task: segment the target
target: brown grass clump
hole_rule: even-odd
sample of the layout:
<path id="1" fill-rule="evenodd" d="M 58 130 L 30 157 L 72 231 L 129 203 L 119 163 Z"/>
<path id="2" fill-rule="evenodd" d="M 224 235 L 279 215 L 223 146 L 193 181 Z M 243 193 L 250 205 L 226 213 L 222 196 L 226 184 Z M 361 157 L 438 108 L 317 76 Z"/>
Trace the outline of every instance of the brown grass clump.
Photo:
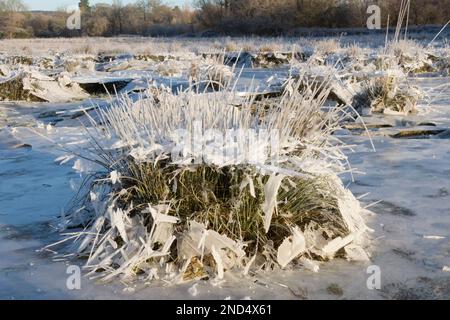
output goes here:
<path id="1" fill-rule="evenodd" d="M 371 112 L 376 113 L 387 113 L 391 112 L 405 114 L 411 114 L 417 112 L 416 106 L 422 95 L 419 89 L 411 85 L 405 80 L 403 81 L 399 78 L 395 76 L 385 76 L 367 82 L 362 91 L 354 98 L 354 102 L 357 109 L 370 109 Z"/>

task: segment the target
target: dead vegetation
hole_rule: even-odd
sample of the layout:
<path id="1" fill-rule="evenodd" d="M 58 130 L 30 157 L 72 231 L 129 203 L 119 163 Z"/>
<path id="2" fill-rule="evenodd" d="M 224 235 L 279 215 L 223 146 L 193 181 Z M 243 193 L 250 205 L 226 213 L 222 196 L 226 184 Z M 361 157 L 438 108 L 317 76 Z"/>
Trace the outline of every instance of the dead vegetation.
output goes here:
<path id="1" fill-rule="evenodd" d="M 358 110 L 368 109 L 374 113 L 397 114 L 402 114 L 406 115 L 410 114 L 417 113 L 416 107 L 418 102 L 422 97 L 421 91 L 416 87 L 410 85 L 406 79 L 400 77 L 387 75 L 383 77 L 370 80 L 363 85 L 363 89 L 354 98 L 354 104 Z"/>

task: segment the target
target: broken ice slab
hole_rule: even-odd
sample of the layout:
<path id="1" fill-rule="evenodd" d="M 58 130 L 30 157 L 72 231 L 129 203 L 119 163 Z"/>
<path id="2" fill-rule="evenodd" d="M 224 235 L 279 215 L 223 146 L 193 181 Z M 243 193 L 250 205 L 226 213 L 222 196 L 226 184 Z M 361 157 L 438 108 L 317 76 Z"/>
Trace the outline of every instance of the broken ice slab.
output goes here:
<path id="1" fill-rule="evenodd" d="M 292 236 L 285 239 L 278 249 L 277 254 L 277 261 L 280 266 L 284 268 L 293 260 L 306 250 L 306 241 L 304 236 L 302 232 L 297 228 L 292 229 Z"/>
<path id="2" fill-rule="evenodd" d="M 84 99 L 89 96 L 76 84 L 69 81 L 64 76 L 57 79 L 44 75 L 33 69 L 27 69 L 14 72 L 8 76 L 0 79 L 0 100 L 4 100 L 8 101 L 12 100 L 19 101 L 46 102 L 64 102 Z"/>
<path id="3" fill-rule="evenodd" d="M 101 94 L 114 94 L 121 91 L 124 88 L 133 80 L 132 78 L 112 77 L 76 77 L 71 80 L 76 83 L 87 92 L 92 95 Z"/>
<path id="4" fill-rule="evenodd" d="M 420 128 L 417 128 L 413 129 L 403 130 L 391 135 L 389 135 L 393 138 L 425 138 L 431 136 L 438 136 L 443 133 L 449 130 L 444 129 L 436 129 Z"/>

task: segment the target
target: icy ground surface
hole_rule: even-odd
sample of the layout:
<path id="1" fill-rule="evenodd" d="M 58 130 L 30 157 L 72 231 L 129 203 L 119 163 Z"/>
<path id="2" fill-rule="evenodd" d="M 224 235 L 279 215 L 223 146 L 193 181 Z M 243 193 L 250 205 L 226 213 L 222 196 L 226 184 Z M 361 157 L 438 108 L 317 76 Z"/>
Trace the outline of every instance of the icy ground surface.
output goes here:
<path id="1" fill-rule="evenodd" d="M 373 230 L 372 264 L 380 266 L 382 290 L 369 290 L 366 286 L 368 265 L 338 260 L 321 265 L 319 273 L 304 271 L 288 271 L 263 274 L 254 279 L 243 279 L 239 276 L 229 275 L 224 283 L 204 282 L 167 287 L 161 282 L 147 286 L 140 284 L 131 286 L 118 282 L 106 285 L 82 278 L 81 290 L 69 291 L 66 286 L 67 263 L 52 261 L 52 253 L 39 251 L 42 247 L 57 240 L 53 219 L 61 213 L 75 193 L 73 189 L 80 183 L 70 164 L 61 166 L 54 162 L 58 149 L 24 129 L 33 126 L 37 120 L 46 125 L 51 122 L 68 134 L 75 134 L 81 130 L 76 119 L 72 119 L 73 111 L 80 108 L 80 103 L 58 105 L 44 104 L 0 104 L 0 299 L 103 299 L 174 299 L 178 298 L 211 299 L 369 299 L 400 299 L 409 298 L 432 299 L 450 299 L 450 273 L 442 269 L 450 264 L 450 134 L 410 139 L 396 139 L 389 136 L 402 130 L 450 128 L 450 88 L 443 93 L 433 95 L 431 100 L 421 102 L 419 115 L 408 117 L 373 116 L 364 118 L 370 124 L 387 124 L 392 127 L 370 130 L 377 153 L 373 152 L 368 134 L 354 131 L 342 132 L 342 137 L 347 143 L 357 145 L 350 157 L 352 166 L 365 173 L 356 175 L 353 184 L 350 177 L 343 177 L 356 195 L 367 195 L 362 198 L 363 204 L 372 205 L 373 215 L 368 223 Z M 424 78 L 414 80 L 427 90 L 449 82 L 449 78 Z M 90 102 L 86 102 L 83 107 L 89 107 Z"/>

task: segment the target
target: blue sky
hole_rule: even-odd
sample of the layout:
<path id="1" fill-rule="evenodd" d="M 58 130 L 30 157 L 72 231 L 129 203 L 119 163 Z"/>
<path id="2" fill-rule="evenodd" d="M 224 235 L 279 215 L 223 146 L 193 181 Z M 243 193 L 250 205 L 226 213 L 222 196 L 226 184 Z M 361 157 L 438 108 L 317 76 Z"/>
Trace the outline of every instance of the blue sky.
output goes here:
<path id="1" fill-rule="evenodd" d="M 79 0 L 23 0 L 29 9 L 34 10 L 54 10 L 61 7 L 65 7 L 69 5 L 74 5 L 78 4 Z M 164 0 L 163 2 L 168 4 L 175 5 L 183 5 L 187 0 Z M 100 3 L 112 3 L 112 0 L 91 0 L 90 2 L 91 4 Z M 137 2 L 134 0 L 122 0 L 124 4 L 132 3 Z M 188 1 L 189 3 L 192 1 Z"/>

